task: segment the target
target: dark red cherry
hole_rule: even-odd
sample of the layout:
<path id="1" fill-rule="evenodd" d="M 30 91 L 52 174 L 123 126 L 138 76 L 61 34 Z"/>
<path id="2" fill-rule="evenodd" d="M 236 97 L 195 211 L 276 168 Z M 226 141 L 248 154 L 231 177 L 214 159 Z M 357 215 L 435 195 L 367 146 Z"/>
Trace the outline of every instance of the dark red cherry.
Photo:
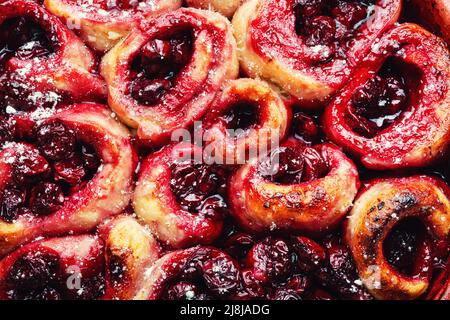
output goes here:
<path id="1" fill-rule="evenodd" d="M 83 166 L 88 170 L 92 172 L 96 172 L 97 171 L 99 166 L 100 166 L 101 161 L 98 156 L 95 150 L 91 147 L 87 145 L 82 145 L 81 150 L 81 157 Z"/>
<path id="2" fill-rule="evenodd" d="M 426 241 L 426 231 L 424 226 L 419 220 L 409 219 L 408 220 L 402 221 L 393 229 L 385 240 L 383 244 L 384 253 L 389 264 L 406 276 L 416 276 L 415 271 L 415 266 L 424 262 L 420 260 L 419 254 L 421 245 Z"/>
<path id="3" fill-rule="evenodd" d="M 231 106 L 227 112 L 221 117 L 225 124 L 228 129 L 239 130 L 237 129 L 246 130 L 252 128 L 260 122 L 260 118 L 258 110 L 259 108 L 257 104 L 249 102 L 241 102 L 237 104 L 232 106 Z"/>
<path id="4" fill-rule="evenodd" d="M 244 233 L 236 233 L 226 240 L 224 247 L 227 253 L 228 253 L 233 257 L 239 260 L 241 260 L 246 256 L 248 252 L 254 244 L 254 240 L 252 236 L 248 234 Z"/>
<path id="5" fill-rule="evenodd" d="M 188 63 L 190 58 L 192 54 L 192 40 L 190 34 L 186 33 L 181 35 L 180 37 L 176 38 L 170 40 L 171 52 L 171 59 L 174 64 L 179 65 L 184 65 Z"/>
<path id="6" fill-rule="evenodd" d="M 60 121 L 57 120 L 50 123 L 44 124 L 38 127 L 35 134 L 38 147 L 45 157 L 51 160 L 61 160 L 71 158 L 75 152 L 76 140 L 76 136 L 75 132 Z"/>
<path id="7" fill-rule="evenodd" d="M 55 174 L 55 178 L 57 181 L 61 180 L 73 185 L 79 183 L 83 178 L 86 174 L 83 164 L 81 159 L 75 156 L 63 161 L 55 162 L 53 166 Z"/>
<path id="8" fill-rule="evenodd" d="M 315 16 L 319 15 L 321 13 L 325 6 L 325 1 L 323 0 L 294 0 L 293 4 L 294 8 L 294 10 L 297 19 L 306 19 Z"/>
<path id="9" fill-rule="evenodd" d="M 383 94 L 387 101 L 387 109 L 386 113 L 391 115 L 401 111 L 404 107 L 407 101 L 407 89 L 405 84 L 401 78 L 390 76 L 385 79 L 385 84 Z"/>
<path id="10" fill-rule="evenodd" d="M 301 296 L 299 295 L 293 290 L 282 288 L 280 288 L 276 290 L 272 297 L 272 300 L 279 300 L 283 301 L 292 300 L 302 300 Z"/>
<path id="11" fill-rule="evenodd" d="M 352 105 L 349 110 L 348 120 L 354 131 L 368 138 L 374 137 L 377 133 L 394 122 L 405 108 L 408 100 L 407 87 L 402 77 L 394 76 L 391 75 L 384 77 L 378 75 L 371 79 L 363 86 L 357 89 L 352 97 Z"/>
<path id="12" fill-rule="evenodd" d="M 300 183 L 302 180 L 305 162 L 303 157 L 303 153 L 302 149 L 284 147 L 272 152 L 271 155 L 261 162 L 259 170 L 264 177 L 274 182 L 286 184 L 293 184 Z"/>
<path id="13" fill-rule="evenodd" d="M 0 146 L 6 142 L 8 141 L 12 141 L 14 137 L 15 133 L 14 126 L 9 119 L 3 116 L 0 116 Z"/>
<path id="14" fill-rule="evenodd" d="M 229 295 L 233 293 L 238 289 L 240 282 L 240 274 L 237 266 L 231 259 L 224 256 L 219 256 L 208 259 L 204 262 L 203 269 L 203 277 L 205 281 L 206 285 L 210 291 L 217 295 Z"/>
<path id="15" fill-rule="evenodd" d="M 314 18 L 306 25 L 306 29 L 305 31 L 307 36 L 306 43 L 309 46 L 326 45 L 330 45 L 335 39 L 336 29 L 336 25 L 335 21 L 331 18 L 326 16 L 319 16 Z"/>
<path id="16" fill-rule="evenodd" d="M 58 46 L 57 40 L 47 38 L 47 32 L 41 25 L 26 17 L 19 17 L 5 20 L 1 25 L 0 38 L 0 51 L 9 51 L 14 52 L 15 56 L 20 59 L 29 59 L 47 56 L 54 52 L 54 47 Z"/>
<path id="17" fill-rule="evenodd" d="M 217 220 L 222 219 L 225 213 L 227 205 L 224 199 L 221 195 L 211 195 L 213 196 L 208 197 L 201 203 L 199 207 L 197 207 L 197 210 L 199 214 L 205 217 L 213 220 Z"/>
<path id="18" fill-rule="evenodd" d="M 385 78 L 377 76 L 368 81 L 364 86 L 359 88 L 354 94 L 352 98 L 352 102 L 356 109 L 355 112 L 360 115 L 370 118 L 379 117 L 385 115 L 392 115 L 402 110 L 407 100 L 406 87 L 402 80 L 392 76 Z"/>
<path id="19" fill-rule="evenodd" d="M 15 135 L 15 139 L 22 140 L 31 140 L 33 139 L 36 122 L 26 117 L 14 117 L 13 120 Z"/>
<path id="20" fill-rule="evenodd" d="M 166 40 L 154 39 L 146 44 L 141 50 L 141 63 L 142 67 L 145 71 L 145 75 L 150 79 L 165 78 L 170 71 L 170 64 L 168 60 L 170 57 L 172 48 L 171 47 L 170 42 Z"/>
<path id="21" fill-rule="evenodd" d="M 213 209 L 226 207 L 223 199 L 216 195 L 224 194 L 226 183 L 226 173 L 224 169 L 218 166 L 210 166 L 203 164 L 194 164 L 190 162 L 184 163 L 176 163 L 172 165 L 171 183 L 170 183 L 172 191 L 175 195 L 179 203 L 188 210 L 192 212 L 198 212 L 202 211 L 208 215 L 216 215 L 209 210 Z"/>
<path id="22" fill-rule="evenodd" d="M 39 153 L 36 149 L 23 149 L 19 148 L 18 152 L 13 165 L 13 179 L 19 186 L 23 186 L 28 183 L 33 182 L 39 179 L 47 176 L 50 172 L 50 166 L 46 159 L 42 156 Z"/>
<path id="23" fill-rule="evenodd" d="M 35 214 L 40 215 L 46 215 L 55 212 L 61 208 L 65 200 L 63 192 L 60 186 L 54 183 L 48 182 L 42 182 L 37 185 L 31 190 L 30 203 L 30 208 Z"/>
<path id="24" fill-rule="evenodd" d="M 131 87 L 131 94 L 133 98 L 146 105 L 152 105 L 160 101 L 163 95 L 170 89 L 171 85 L 170 80 L 160 79 L 151 80 L 143 78 L 139 78 L 132 82 Z"/>
<path id="25" fill-rule="evenodd" d="M 343 273 L 350 274 L 354 270 L 354 266 L 350 250 L 344 245 L 338 244 L 334 244 L 328 248 L 328 257 L 329 263 L 333 270 L 338 270 Z"/>
<path id="26" fill-rule="evenodd" d="M 250 297 L 251 298 L 264 298 L 266 294 L 266 292 L 264 288 L 260 283 L 260 282 L 255 279 L 254 274 L 252 269 L 247 269 L 242 271 L 242 280 L 244 288 L 246 292 Z"/>
<path id="27" fill-rule="evenodd" d="M 291 261 L 291 252 L 286 242 L 280 239 L 276 239 L 269 237 L 258 243 L 249 251 L 247 258 L 247 265 L 253 268 L 253 273 L 256 280 L 265 283 L 285 277 L 290 271 L 292 266 Z"/>
<path id="28" fill-rule="evenodd" d="M 104 275 L 100 273 L 101 274 L 97 274 L 90 276 L 82 276 L 80 280 L 81 287 L 72 289 L 67 288 L 64 292 L 64 298 L 70 300 L 92 300 L 97 299 L 104 295 L 105 283 Z"/>
<path id="29" fill-rule="evenodd" d="M 307 289 L 311 286 L 311 281 L 312 281 L 309 277 L 304 275 L 297 274 L 292 276 L 287 280 L 287 281 L 284 286 L 286 289 L 291 290 L 297 294 L 297 295 L 302 296 Z"/>
<path id="30" fill-rule="evenodd" d="M 2 193 L 1 197 L 0 218 L 7 222 L 11 222 L 16 219 L 20 212 L 21 207 L 24 205 L 26 198 L 26 194 L 24 191 L 17 188 L 9 187 L 11 188 L 5 188 Z"/>
<path id="31" fill-rule="evenodd" d="M 164 298 L 168 300 L 204 300 L 206 297 L 196 285 L 185 281 L 180 281 L 173 285 L 168 288 Z"/>
<path id="32" fill-rule="evenodd" d="M 141 53 L 142 57 L 149 60 L 150 61 L 161 61 L 167 58 L 171 53 L 171 46 L 168 40 L 153 39 L 155 40 L 150 41 L 141 49 Z"/>
<path id="33" fill-rule="evenodd" d="M 326 161 L 322 155 L 315 149 L 310 147 L 306 147 L 302 153 L 305 163 L 303 176 L 302 177 L 302 181 L 308 182 L 322 177 L 326 175 L 328 171 L 328 166 Z"/>
<path id="34" fill-rule="evenodd" d="M 192 55 L 192 36 L 190 32 L 181 32 L 168 39 L 154 39 L 150 41 L 142 47 L 140 55 L 133 61 L 130 75 L 133 79 L 129 88 L 131 96 L 140 103 L 146 105 L 152 105 L 160 101 L 165 92 L 169 90 L 172 86 L 176 76 L 187 63 Z"/>
<path id="35" fill-rule="evenodd" d="M 310 272 L 317 269 L 322 266 L 325 261 L 326 257 L 326 253 L 323 247 L 314 241 L 308 238 L 299 236 L 300 237 L 294 237 L 292 243 L 292 247 L 297 256 L 297 262 L 299 267 L 301 271 Z"/>
<path id="36" fill-rule="evenodd" d="M 318 125 L 313 118 L 303 113 L 299 112 L 299 113 L 294 114 L 293 118 L 292 127 L 293 133 L 296 138 L 308 144 L 317 143 L 320 139 L 320 129 Z"/>
<path id="37" fill-rule="evenodd" d="M 16 260 L 9 271 L 7 281 L 14 290 L 23 291 L 33 291 L 33 289 L 45 288 L 46 285 L 58 278 L 60 264 L 59 263 L 59 258 L 56 254 L 43 252 L 38 250 L 31 252 L 25 254 Z"/>
<path id="38" fill-rule="evenodd" d="M 367 18 L 367 7 L 361 3 L 339 0 L 336 6 L 331 11 L 332 16 L 342 24 L 348 28 L 352 28 L 358 23 Z"/>
<path id="39" fill-rule="evenodd" d="M 323 267 L 313 273 L 314 274 L 322 286 L 329 290 L 336 293 L 342 297 L 348 299 L 355 299 L 362 300 L 371 299 L 370 294 L 365 289 L 362 284 L 355 266 L 350 249 L 343 243 L 341 238 L 337 236 L 333 236 L 325 241 L 324 245 L 327 251 L 327 258 Z"/>

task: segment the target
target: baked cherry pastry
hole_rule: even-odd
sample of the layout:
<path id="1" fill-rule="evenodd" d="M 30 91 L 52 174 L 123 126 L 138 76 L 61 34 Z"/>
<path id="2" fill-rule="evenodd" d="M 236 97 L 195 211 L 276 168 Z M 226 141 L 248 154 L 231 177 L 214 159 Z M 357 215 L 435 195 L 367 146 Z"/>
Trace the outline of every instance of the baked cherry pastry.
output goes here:
<path id="1" fill-rule="evenodd" d="M 373 169 L 395 169 L 425 166 L 442 157 L 450 141 L 450 55 L 445 45 L 441 40 L 415 24 L 405 24 L 393 29 L 383 36 L 372 51 L 360 65 L 353 78 L 327 108 L 324 117 L 324 128 L 329 138 L 358 157 L 366 167 Z"/>
<path id="2" fill-rule="evenodd" d="M 354 164 L 336 147 L 327 143 L 314 146 L 309 146 L 291 138 L 268 155 L 243 166 L 231 177 L 228 192 L 228 196 L 232 214 L 242 227 L 253 232 L 265 232 L 279 230 L 295 233 L 301 232 L 309 234 L 322 234 L 334 228 L 344 217 L 352 205 L 359 186 L 358 172 Z"/>
<path id="3" fill-rule="evenodd" d="M 144 272 L 153 265 L 156 260 L 160 257 L 162 251 L 159 244 L 151 233 L 134 218 L 130 216 L 121 215 L 110 219 L 100 225 L 98 232 L 99 237 L 103 240 L 105 249 L 104 248 L 105 264 L 103 267 L 105 278 L 105 284 L 102 299 L 126 300 L 130 300 L 136 296 L 142 287 L 146 285 L 144 277 Z"/>
<path id="4" fill-rule="evenodd" d="M 224 198 L 226 186 L 227 174 L 224 168 L 217 164 L 209 165 L 202 161 L 203 151 L 200 147 L 186 143 L 182 143 L 168 146 L 148 157 L 142 164 L 134 195 L 133 203 L 137 216 L 148 225 L 157 238 L 172 247 L 177 248 L 191 246 L 197 244 L 210 244 L 218 237 L 222 229 L 224 215 L 227 213 L 227 206 Z"/>
<path id="5" fill-rule="evenodd" d="M 189 127 L 203 116 L 208 109 L 217 92 L 226 80 L 237 77 L 238 67 L 235 41 L 231 33 L 231 26 L 227 19 L 216 13 L 189 8 L 183 8 L 142 23 L 141 28 L 133 30 L 129 35 L 106 54 L 102 60 L 101 73 L 107 81 L 109 105 L 126 124 L 137 129 L 137 136 L 153 145 L 161 145 L 169 140 L 173 131 Z"/>
<path id="6" fill-rule="evenodd" d="M 258 80 L 248 79 L 239 79 L 228 82 L 222 90 L 203 120 L 204 138 L 207 142 L 204 150 L 213 155 L 215 163 L 223 163 L 231 165 L 238 164 L 243 164 L 250 158 L 271 149 L 272 145 L 284 139 L 287 132 L 291 116 L 291 112 L 286 106 L 280 96 L 266 83 Z"/>
<path id="7" fill-rule="evenodd" d="M 140 20 L 147 19 L 151 19 L 160 14 L 169 11 L 177 9 L 181 6 L 181 0 L 154 0 L 150 1 L 142 0 L 131 1 L 125 0 L 110 1 L 104 0 L 43 0 L 44 5 L 51 13 L 60 18 L 72 29 L 77 32 L 82 39 L 91 47 L 97 51 L 104 52 L 110 49 L 133 29 L 136 28 Z"/>
<path id="8" fill-rule="evenodd" d="M 186 0 L 186 3 L 188 6 L 203 9 L 207 9 L 216 11 L 229 18 L 231 18 L 240 5 L 245 1 L 243 0 Z"/>
<path id="9" fill-rule="evenodd" d="M 104 282 L 104 274 L 101 268 L 104 264 L 103 245 L 99 238 L 89 235 L 83 235 L 37 241 L 24 246 L 10 254 L 0 261 L 0 300 L 50 300 L 73 299 L 93 299 L 100 298 L 103 290 Z M 77 288 L 76 283 L 78 277 L 81 285 Z"/>
<path id="10" fill-rule="evenodd" d="M 71 233 L 82 233 L 92 230 L 105 218 L 120 213 L 128 205 L 132 190 L 132 180 L 136 159 L 127 129 L 112 118 L 106 107 L 94 104 L 78 104 L 63 108 L 47 118 L 35 122 L 29 119 L 22 119 L 14 117 L 2 118 L 2 133 L 6 132 L 0 155 L 0 193 L 1 197 L 0 224 L 0 255 L 7 253 L 19 245 L 40 236 L 56 236 Z"/>
<path id="11" fill-rule="evenodd" d="M 106 87 L 104 81 L 95 73 L 96 67 L 96 61 L 94 56 L 80 39 L 75 36 L 59 19 L 50 14 L 36 2 L 25 0 L 11 0 L 0 3 L 0 109 L 7 108 L 19 111 L 29 111 L 39 106 L 52 107 L 62 101 L 98 100 L 106 97 Z"/>
<path id="12" fill-rule="evenodd" d="M 46 299 L 165 300 L 334 300 L 403 299 L 450 300 L 450 168 L 450 56 L 447 45 L 448 13 L 446 1 L 388 0 L 235 0 L 229 1 L 187 0 L 181 9 L 182 0 L 129 1 L 85 0 L 0 0 L 0 300 Z M 100 104 L 107 96 L 110 109 Z M 428 27 L 432 34 L 413 22 Z M 237 8 L 232 24 L 228 20 Z"/>
<path id="13" fill-rule="evenodd" d="M 145 285 L 135 298 L 142 300 L 155 300 L 159 299 L 172 300 L 195 300 L 226 299 L 231 297 L 238 292 L 240 284 L 240 275 L 238 263 L 224 252 L 212 247 L 195 247 L 187 249 L 176 251 L 166 254 L 153 265 L 146 274 Z"/>
<path id="14" fill-rule="evenodd" d="M 367 185 L 359 195 L 350 214 L 346 231 L 346 239 L 352 251 L 361 279 L 371 294 L 380 299 L 415 299 L 421 297 L 430 286 L 430 282 L 434 271 L 446 265 L 449 246 L 450 222 L 448 215 L 450 209 L 449 188 L 442 180 L 425 176 L 414 176 L 409 178 L 396 178 L 376 180 Z"/>
<path id="15" fill-rule="evenodd" d="M 238 10 L 233 19 L 233 25 L 238 44 L 241 66 L 247 74 L 253 77 L 262 77 L 275 83 L 296 98 L 304 100 L 324 100 L 345 84 L 351 75 L 356 64 L 370 49 L 375 40 L 385 31 L 397 21 L 401 10 L 401 0 L 354 1 L 334 0 L 327 1 L 289 0 L 284 1 L 268 0 L 252 0 L 244 3 Z"/>
<path id="16" fill-rule="evenodd" d="M 415 12 L 419 17 L 420 22 L 425 24 L 428 28 L 429 27 L 444 39 L 448 43 L 450 43 L 450 3 L 445 0 L 410 0 L 410 4 Z"/>
<path id="17" fill-rule="evenodd" d="M 130 216 L 121 216 L 105 222 L 102 226 L 98 236 L 92 235 L 72 236 L 42 240 L 28 244 L 15 251 L 0 261 L 0 299 L 64 300 L 71 299 L 130 299 L 134 297 L 142 284 L 141 280 L 144 270 L 150 266 L 159 256 L 160 248 L 151 235 Z"/>

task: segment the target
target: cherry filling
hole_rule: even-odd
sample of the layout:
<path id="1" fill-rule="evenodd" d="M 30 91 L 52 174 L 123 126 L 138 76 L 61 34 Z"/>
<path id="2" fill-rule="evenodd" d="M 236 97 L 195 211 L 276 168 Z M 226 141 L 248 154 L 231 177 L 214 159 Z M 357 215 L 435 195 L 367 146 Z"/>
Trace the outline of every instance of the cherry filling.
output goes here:
<path id="1" fill-rule="evenodd" d="M 9 299 L 20 300 L 50 300 L 73 299 L 94 299 L 99 297 L 103 291 L 103 276 L 100 274 L 95 274 L 90 277 L 83 278 L 79 288 L 69 288 L 66 279 L 71 275 L 63 269 L 59 256 L 48 249 L 48 252 L 40 251 L 35 251 L 26 253 L 17 259 L 9 270 L 6 281 L 7 291 Z"/>
<path id="2" fill-rule="evenodd" d="M 58 49 L 58 43 L 55 39 L 51 39 L 47 36 L 48 32 L 40 25 L 27 17 L 19 17 L 5 20 L 0 27 L 0 65 L 2 65 L 10 58 L 14 56 L 20 59 L 29 59 L 48 56 L 53 53 Z"/>
<path id="3" fill-rule="evenodd" d="M 343 243 L 343 239 L 341 235 L 337 234 L 329 237 L 322 242 L 326 251 L 326 257 L 325 261 L 318 270 L 316 277 L 317 280 L 320 285 L 330 290 L 335 294 L 345 299 L 362 300 L 372 299 L 371 295 L 364 288 L 355 265 L 351 252 L 347 245 Z"/>
<path id="4" fill-rule="evenodd" d="M 188 63 L 191 58 L 193 50 L 193 35 L 191 30 L 187 30 L 178 32 L 167 38 L 155 39 L 150 41 L 142 47 L 141 52 L 133 61 L 131 67 L 129 92 L 133 98 L 141 104 L 149 106 L 160 102 L 165 93 L 174 86 L 177 76 Z"/>
<path id="5" fill-rule="evenodd" d="M 109 279 L 114 287 L 116 287 L 120 285 L 126 278 L 126 276 L 128 269 L 122 257 L 114 254 L 113 255 L 111 251 L 110 250 L 108 254 L 109 258 L 108 269 Z"/>
<path id="6" fill-rule="evenodd" d="M 170 183 L 171 189 L 181 207 L 189 212 L 199 214 L 206 217 L 214 219 L 218 219 L 222 218 L 226 210 L 227 206 L 223 196 L 226 190 L 226 184 L 227 174 L 224 168 L 216 165 L 197 164 L 190 162 L 176 163 L 171 166 L 171 179 Z"/>
<path id="7" fill-rule="evenodd" d="M 348 122 L 354 131 L 360 135 L 368 138 L 372 138 L 395 122 L 400 116 L 406 112 L 413 99 L 413 94 L 417 89 L 420 82 L 421 74 L 417 68 L 392 58 L 390 58 L 384 64 L 375 77 L 369 80 L 362 86 L 358 88 L 352 96 L 351 103 L 349 107 Z"/>
<path id="8" fill-rule="evenodd" d="M 240 275 L 238 267 L 234 261 L 226 255 L 205 249 L 199 249 L 185 264 L 181 269 L 174 277 L 167 286 L 162 298 L 169 300 L 197 300 L 224 299 L 233 295 L 237 292 L 240 286 Z"/>
<path id="9" fill-rule="evenodd" d="M 59 48 L 59 43 L 55 37 L 48 37 L 49 31 L 29 17 L 16 17 L 4 21 L 0 26 L 0 73 L 7 61 L 13 57 L 20 59 L 31 59 L 35 58 L 48 57 L 56 52 Z M 8 106 L 16 110 L 23 111 L 28 111 L 39 105 L 46 107 L 54 105 L 61 97 L 56 95 L 54 92 L 44 94 L 36 91 L 34 87 L 23 83 L 20 75 L 12 75 L 5 73 L 0 76 L 0 113 L 5 113 L 5 110 Z M 14 78 L 19 77 L 19 79 Z"/>
<path id="10" fill-rule="evenodd" d="M 323 138 L 323 133 L 321 128 L 316 117 L 311 116 L 301 112 L 298 112 L 293 115 L 291 130 L 292 136 L 306 144 L 310 145 L 315 144 L 322 142 Z"/>
<path id="11" fill-rule="evenodd" d="M 8 132 L 9 143 L 17 142 L 22 140 L 23 144 L 11 147 L 18 153 L 13 157 L 13 168 L 12 177 L 0 195 L 1 204 L 0 211 L 0 218 L 10 223 L 22 214 L 47 215 L 59 210 L 67 198 L 83 188 L 96 173 L 101 162 L 95 150 L 89 145 L 78 139 L 74 131 L 58 120 L 49 123 L 35 126 L 32 130 L 32 135 L 24 139 L 13 132 Z"/>
<path id="12" fill-rule="evenodd" d="M 224 241 L 224 249 L 240 262 L 242 269 L 242 286 L 239 293 L 240 298 L 282 300 L 317 299 L 334 299 L 330 292 L 347 297 L 347 292 L 364 295 L 361 287 L 353 284 L 356 279 L 356 272 L 350 252 L 347 248 L 339 243 L 333 243 L 328 251 L 328 240 L 325 241 L 326 247 L 306 237 L 296 236 L 286 238 L 268 237 L 258 241 L 248 235 L 238 232 L 230 235 L 228 239 Z M 325 279 L 324 271 L 333 270 Z M 341 253 L 338 257 L 337 251 Z"/>
<path id="13" fill-rule="evenodd" d="M 323 177 L 327 174 L 329 169 L 327 163 L 322 154 L 321 154 L 314 148 L 303 145 L 299 147 L 287 146 L 289 147 L 281 147 L 272 151 L 270 155 L 261 161 L 258 169 L 260 174 L 266 179 L 275 183 L 284 184 L 295 184 L 312 181 L 319 178 Z"/>
<path id="14" fill-rule="evenodd" d="M 231 106 L 221 117 L 221 119 L 224 123 L 230 134 L 231 135 L 236 138 L 246 135 L 248 131 L 256 127 L 260 123 L 260 118 L 259 105 L 254 102 L 240 102 Z"/>
<path id="15" fill-rule="evenodd" d="M 305 42 L 308 47 L 316 47 L 317 50 L 312 50 L 309 55 L 313 63 L 326 63 L 336 55 L 345 57 L 345 49 L 348 45 L 351 39 L 357 35 L 359 27 L 367 20 L 373 10 L 374 0 L 334 0 L 330 1 L 322 0 L 294 0 L 293 4 L 293 8 L 296 20 L 295 26 L 297 34 L 305 39 Z"/>
<path id="16" fill-rule="evenodd" d="M 426 228 L 420 220 L 410 218 L 402 221 L 393 229 L 383 243 L 383 250 L 386 258 L 390 265 L 403 275 L 411 277 L 417 276 L 426 278 L 432 272 L 430 263 L 432 259 L 430 251 L 430 243 L 427 238 Z"/>

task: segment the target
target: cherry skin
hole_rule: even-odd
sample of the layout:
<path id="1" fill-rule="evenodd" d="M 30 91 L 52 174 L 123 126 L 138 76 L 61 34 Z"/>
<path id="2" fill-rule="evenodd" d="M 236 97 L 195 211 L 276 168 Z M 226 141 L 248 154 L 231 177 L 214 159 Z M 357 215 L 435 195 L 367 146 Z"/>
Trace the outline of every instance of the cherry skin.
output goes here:
<path id="1" fill-rule="evenodd" d="M 226 179 L 226 173 L 224 169 L 218 166 L 210 166 L 203 164 L 195 164 L 188 162 L 184 163 L 175 163 L 172 167 L 172 176 L 170 184 L 172 190 L 181 206 L 191 212 L 201 214 L 213 219 L 217 219 L 221 217 L 223 209 L 225 209 L 226 205 L 221 195 L 225 193 Z"/>
<path id="2" fill-rule="evenodd" d="M 265 283 L 286 276 L 289 272 L 291 268 L 291 252 L 286 242 L 280 239 L 267 238 L 264 240 L 256 244 L 250 251 L 247 256 L 247 265 L 252 267 L 255 279 L 261 283 Z"/>
<path id="3" fill-rule="evenodd" d="M 129 90 L 132 97 L 141 104 L 151 106 L 160 102 L 163 97 L 170 89 L 174 84 L 175 78 L 189 61 L 192 55 L 192 37 L 191 33 L 187 31 L 183 31 L 167 39 L 154 39 L 150 41 L 143 46 L 139 55 L 135 59 L 132 64 L 131 79 Z"/>
<path id="4" fill-rule="evenodd" d="M 312 117 L 304 113 L 299 112 L 294 114 L 292 122 L 292 133 L 295 138 L 303 142 L 303 143 L 311 145 L 320 142 L 321 136 L 322 135 L 320 127 Z"/>
<path id="5" fill-rule="evenodd" d="M 367 10 L 365 6 L 357 2 L 338 1 L 337 6 L 332 9 L 331 13 L 333 17 L 348 28 L 352 28 L 359 22 L 365 19 L 367 15 Z"/>
<path id="6" fill-rule="evenodd" d="M 22 186 L 26 184 L 34 182 L 40 179 L 44 178 L 49 175 L 50 171 L 50 166 L 47 160 L 42 156 L 39 153 L 36 149 L 30 149 L 19 149 L 13 165 L 13 173 L 14 171 L 13 179 L 17 185 Z"/>
<path id="7" fill-rule="evenodd" d="M 3 190 L 1 197 L 0 218 L 7 222 L 11 222 L 15 220 L 19 214 L 21 208 L 26 200 L 26 194 L 24 191 L 17 188 L 7 188 Z"/>
<path id="8" fill-rule="evenodd" d="M 294 147 L 290 146 L 286 147 L 282 147 L 277 150 L 272 151 L 271 155 L 262 160 L 259 166 L 259 172 L 264 178 L 276 183 L 285 184 L 299 184 L 299 183 L 312 181 L 326 175 L 328 171 L 328 165 L 322 155 L 312 147 L 302 145 Z"/>
<path id="9" fill-rule="evenodd" d="M 165 297 L 166 300 L 207 300 L 209 297 L 204 293 L 202 293 L 200 288 L 194 284 L 185 281 L 181 281 L 168 288 Z"/>
<path id="10" fill-rule="evenodd" d="M 55 122 L 44 124 L 38 127 L 35 134 L 38 147 L 45 157 L 52 160 L 63 160 L 72 157 L 75 151 L 76 141 L 76 137 L 75 132 L 60 121 L 55 121 Z"/>
<path id="11" fill-rule="evenodd" d="M 44 288 L 53 281 L 58 278 L 59 268 L 59 257 L 55 254 L 37 251 L 28 253 L 17 259 L 9 271 L 7 281 L 9 285 L 21 291 L 27 291 L 31 292 L 40 288 Z"/>
<path id="12" fill-rule="evenodd" d="M 46 215 L 55 212 L 61 208 L 65 200 L 63 192 L 61 188 L 58 184 L 48 182 L 44 182 L 37 185 L 31 190 L 30 203 L 30 208 L 35 214 L 40 215 Z"/>
<path id="13" fill-rule="evenodd" d="M 294 3 L 294 10 L 298 19 L 304 17 L 311 17 L 319 15 L 324 8 L 325 6 L 325 1 L 323 0 L 295 0 Z"/>

